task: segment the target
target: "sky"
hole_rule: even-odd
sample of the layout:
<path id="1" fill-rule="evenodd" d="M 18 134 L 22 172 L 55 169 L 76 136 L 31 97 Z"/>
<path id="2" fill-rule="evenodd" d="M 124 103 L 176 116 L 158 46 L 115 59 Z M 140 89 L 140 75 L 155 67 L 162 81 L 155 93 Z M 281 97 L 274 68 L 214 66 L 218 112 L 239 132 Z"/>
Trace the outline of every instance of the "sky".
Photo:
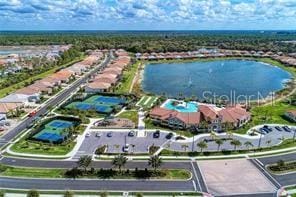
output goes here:
<path id="1" fill-rule="evenodd" d="M 296 0 L 0 0 L 0 30 L 296 30 Z"/>

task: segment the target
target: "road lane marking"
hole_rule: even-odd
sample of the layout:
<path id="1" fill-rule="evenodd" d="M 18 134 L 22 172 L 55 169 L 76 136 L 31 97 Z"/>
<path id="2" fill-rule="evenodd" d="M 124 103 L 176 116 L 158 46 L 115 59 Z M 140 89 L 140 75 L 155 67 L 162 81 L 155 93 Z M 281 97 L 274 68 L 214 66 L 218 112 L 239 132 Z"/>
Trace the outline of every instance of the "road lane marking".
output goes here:
<path id="1" fill-rule="evenodd" d="M 202 189 L 198 178 L 194 165 L 192 160 L 191 163 L 194 175 L 197 181 L 199 187 L 202 192 Z M 196 188 L 196 184 L 195 187 L 195 191 L 197 191 Z"/>

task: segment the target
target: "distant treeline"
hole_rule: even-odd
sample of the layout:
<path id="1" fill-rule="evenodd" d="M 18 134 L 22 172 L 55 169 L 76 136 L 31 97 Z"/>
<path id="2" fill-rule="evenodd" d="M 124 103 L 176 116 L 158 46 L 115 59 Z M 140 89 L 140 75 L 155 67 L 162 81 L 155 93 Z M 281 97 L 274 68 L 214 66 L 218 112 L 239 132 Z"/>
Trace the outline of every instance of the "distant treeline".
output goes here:
<path id="1" fill-rule="evenodd" d="M 250 50 L 274 51 L 275 52 L 281 51 L 287 53 L 296 52 L 296 42 L 281 42 L 284 41 L 296 41 L 296 31 L 267 31 L 263 32 L 257 31 L 134 31 L 136 32 L 128 31 L 71 31 L 34 31 L 30 32 L 0 32 L 0 45 L 30 45 L 53 44 L 73 44 L 82 51 L 86 49 L 101 49 L 122 48 L 132 52 L 157 52 L 180 51 L 186 51 L 199 49 L 201 47 L 217 47 L 223 49 Z"/>

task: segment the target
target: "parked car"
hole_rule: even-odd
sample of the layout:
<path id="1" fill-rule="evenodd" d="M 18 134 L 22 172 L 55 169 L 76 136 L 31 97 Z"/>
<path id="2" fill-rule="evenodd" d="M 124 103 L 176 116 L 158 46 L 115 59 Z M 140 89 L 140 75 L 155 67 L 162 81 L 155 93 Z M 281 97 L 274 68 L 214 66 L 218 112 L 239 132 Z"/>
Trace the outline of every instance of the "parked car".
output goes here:
<path id="1" fill-rule="evenodd" d="M 259 134 L 260 133 L 264 135 L 268 134 L 267 133 L 265 129 L 264 128 L 260 128 L 259 130 Z"/>
<path id="2" fill-rule="evenodd" d="M 271 129 L 268 125 L 264 125 L 263 128 L 269 132 L 272 132 L 272 127 Z"/>
<path id="3" fill-rule="evenodd" d="M 123 148 L 123 152 L 128 152 L 129 150 L 129 144 L 125 144 L 125 146 Z"/>
<path id="4" fill-rule="evenodd" d="M 288 126 L 284 126 L 282 127 L 285 131 L 290 132 L 291 132 L 291 130 Z"/>
<path id="5" fill-rule="evenodd" d="M 173 137 L 173 133 L 170 133 L 166 135 L 166 139 L 171 139 Z"/>
<path id="6" fill-rule="evenodd" d="M 90 133 L 86 133 L 85 137 L 90 137 Z"/>
<path id="7" fill-rule="evenodd" d="M 129 137 L 134 137 L 135 135 L 135 131 L 131 130 L 128 134 Z"/>
<path id="8" fill-rule="evenodd" d="M 112 137 L 113 133 L 112 135 L 112 132 L 108 132 L 107 135 L 107 137 Z"/>
<path id="9" fill-rule="evenodd" d="M 4 131 L 5 129 L 2 127 L 0 127 L 0 132 Z"/>
<path id="10" fill-rule="evenodd" d="M 279 131 L 282 131 L 282 128 L 280 126 L 276 126 L 275 129 Z"/>
<path id="11" fill-rule="evenodd" d="M 159 138 L 160 136 L 160 132 L 161 131 L 157 130 L 153 133 L 153 138 Z"/>
<path id="12" fill-rule="evenodd" d="M 102 134 L 98 132 L 97 132 L 95 136 L 99 138 L 100 136 L 101 138 Z"/>

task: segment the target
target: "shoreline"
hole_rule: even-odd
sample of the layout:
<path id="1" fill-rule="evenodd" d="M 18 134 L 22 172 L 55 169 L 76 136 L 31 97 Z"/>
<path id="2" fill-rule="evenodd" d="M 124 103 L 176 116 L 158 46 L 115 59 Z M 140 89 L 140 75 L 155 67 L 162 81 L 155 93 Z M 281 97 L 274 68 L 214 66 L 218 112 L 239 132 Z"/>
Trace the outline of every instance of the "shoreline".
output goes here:
<path id="1" fill-rule="evenodd" d="M 144 72 L 146 64 L 173 63 L 178 63 L 201 62 L 219 61 L 224 60 L 246 60 L 259 62 L 273 66 L 284 70 L 290 74 L 292 76 L 288 79 L 285 79 L 282 83 L 282 88 L 273 92 L 275 96 L 270 96 L 270 92 L 266 97 L 259 99 L 249 100 L 248 103 L 251 104 L 257 103 L 258 104 L 267 104 L 271 102 L 275 101 L 279 99 L 283 99 L 291 95 L 289 94 L 283 96 L 278 94 L 287 91 L 292 92 L 296 92 L 296 70 L 292 67 L 287 66 L 278 61 L 268 57 L 238 57 L 236 56 L 232 57 L 216 57 L 205 58 L 183 59 L 161 60 L 156 60 L 150 61 L 146 60 L 142 61 L 143 68 L 141 71 L 139 79 L 137 82 L 138 83 L 140 87 L 142 92 L 149 95 L 154 95 L 159 96 L 159 94 L 155 94 L 150 92 L 144 91 L 142 84 L 142 82 L 144 78 Z M 190 97 L 185 97 L 188 98 Z M 215 98 L 210 98 L 213 99 Z"/>

